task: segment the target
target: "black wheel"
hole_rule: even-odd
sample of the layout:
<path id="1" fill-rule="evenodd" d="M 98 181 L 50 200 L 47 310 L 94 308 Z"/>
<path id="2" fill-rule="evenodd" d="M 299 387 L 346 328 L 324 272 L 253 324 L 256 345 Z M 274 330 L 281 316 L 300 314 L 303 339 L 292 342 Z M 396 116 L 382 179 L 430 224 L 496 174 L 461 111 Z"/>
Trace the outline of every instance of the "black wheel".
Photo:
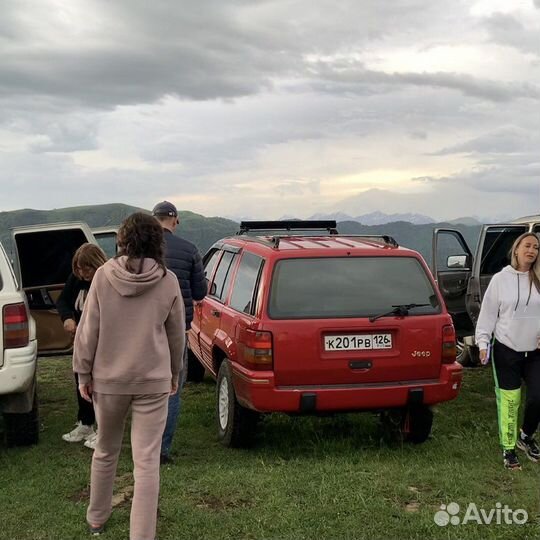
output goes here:
<path id="1" fill-rule="evenodd" d="M 411 442 L 417 444 L 425 442 L 431 433 L 433 418 L 433 413 L 430 407 L 423 405 L 412 405 L 407 407 L 399 409 L 393 409 L 381 412 L 381 423 L 383 440 L 390 442 Z"/>
<path id="2" fill-rule="evenodd" d="M 480 358 L 479 354 L 480 354 L 479 348 L 476 346 L 468 346 L 469 353 L 469 357 L 471 361 L 471 367 L 477 367 L 481 366 Z"/>
<path id="3" fill-rule="evenodd" d="M 479 351 L 477 347 L 468 345 L 459 338 L 456 342 L 456 347 L 457 355 L 456 360 L 464 367 L 477 367 L 480 365 L 479 356 Z"/>
<path id="4" fill-rule="evenodd" d="M 188 368 L 186 381 L 195 382 L 197 383 L 202 382 L 205 373 L 205 369 L 203 365 L 199 361 L 193 352 L 188 347 L 187 352 L 187 356 Z"/>
<path id="5" fill-rule="evenodd" d="M 259 413 L 246 408 L 239 404 L 236 398 L 234 388 L 232 381 L 232 375 L 229 361 L 226 358 L 222 363 L 218 372 L 216 392 L 216 413 L 217 419 L 218 437 L 221 443 L 228 447 L 246 447 L 253 443 L 254 437 L 256 433 L 257 423 L 260 417 Z"/>
<path id="6" fill-rule="evenodd" d="M 27 413 L 4 413 L 4 420 L 6 436 L 6 443 L 8 447 L 27 446 L 37 444 L 39 439 L 39 417 L 38 408 L 37 391 L 34 391 L 34 395 L 32 409 Z"/>
<path id="7" fill-rule="evenodd" d="M 402 428 L 404 437 L 406 441 L 418 444 L 425 442 L 431 433 L 433 421 L 433 412 L 429 406 L 423 405 L 415 405 L 407 408 L 404 415 Z"/>
<path id="8" fill-rule="evenodd" d="M 396 444 L 394 443 L 402 444 L 404 439 L 402 429 L 405 414 L 404 409 L 393 409 L 380 412 L 380 420 L 381 440 L 388 444 Z"/>

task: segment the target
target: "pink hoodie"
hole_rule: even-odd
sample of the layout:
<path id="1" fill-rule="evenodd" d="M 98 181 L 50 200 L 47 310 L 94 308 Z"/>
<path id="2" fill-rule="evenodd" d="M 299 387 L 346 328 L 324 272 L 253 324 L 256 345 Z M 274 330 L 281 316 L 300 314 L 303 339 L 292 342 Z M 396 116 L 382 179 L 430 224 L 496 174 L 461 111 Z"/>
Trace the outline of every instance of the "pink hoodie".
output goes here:
<path id="1" fill-rule="evenodd" d="M 182 365 L 185 340 L 185 319 L 184 304 L 176 276 L 168 270 L 165 275 L 154 259 L 144 259 L 141 273 L 135 274 L 126 269 L 127 257 L 119 257 L 108 261 L 97 270 L 92 282 L 75 338 L 73 360 L 73 370 L 78 374 L 80 383 L 92 382 L 94 391 L 105 394 L 145 394 L 166 393 L 170 391 L 172 381 L 177 381 Z M 139 261 L 134 261 L 133 267 L 138 268 Z"/>

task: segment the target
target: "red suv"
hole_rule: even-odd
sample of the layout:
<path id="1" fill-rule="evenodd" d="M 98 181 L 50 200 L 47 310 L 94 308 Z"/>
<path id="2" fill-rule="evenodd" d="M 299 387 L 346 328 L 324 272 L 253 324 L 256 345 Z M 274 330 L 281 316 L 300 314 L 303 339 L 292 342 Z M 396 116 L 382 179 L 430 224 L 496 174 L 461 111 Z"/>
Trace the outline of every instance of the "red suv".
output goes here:
<path id="1" fill-rule="evenodd" d="M 391 237 L 338 235 L 333 222 L 282 221 L 278 222 L 242 222 L 238 235 L 218 241 L 204 257 L 209 295 L 197 306 L 189 338 L 189 380 L 202 379 L 205 367 L 217 380 L 217 419 L 219 438 L 226 446 L 243 446 L 251 441 L 260 413 L 275 412 L 310 414 L 344 411 L 385 411 L 399 427 L 405 438 L 421 443 L 430 435 L 432 423 L 431 405 L 456 398 L 461 385 L 462 367 L 456 362 L 455 331 L 441 295 L 425 262 L 417 252 L 400 247 Z"/>

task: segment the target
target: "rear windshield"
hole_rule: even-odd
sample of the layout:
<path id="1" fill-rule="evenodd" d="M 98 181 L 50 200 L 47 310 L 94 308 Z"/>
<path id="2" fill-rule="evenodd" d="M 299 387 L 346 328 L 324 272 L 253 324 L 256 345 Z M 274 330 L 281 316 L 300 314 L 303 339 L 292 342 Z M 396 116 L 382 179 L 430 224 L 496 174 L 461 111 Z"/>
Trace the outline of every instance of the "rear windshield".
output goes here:
<path id="1" fill-rule="evenodd" d="M 434 314 L 441 311 L 440 305 L 432 284 L 418 260 L 411 257 L 346 257 L 338 258 L 285 259 L 277 262 L 274 269 L 268 311 L 269 317 L 277 319 L 320 318 L 344 318 L 373 316 L 392 310 L 393 306 L 405 304 L 428 304 L 408 311 L 410 315 Z"/>

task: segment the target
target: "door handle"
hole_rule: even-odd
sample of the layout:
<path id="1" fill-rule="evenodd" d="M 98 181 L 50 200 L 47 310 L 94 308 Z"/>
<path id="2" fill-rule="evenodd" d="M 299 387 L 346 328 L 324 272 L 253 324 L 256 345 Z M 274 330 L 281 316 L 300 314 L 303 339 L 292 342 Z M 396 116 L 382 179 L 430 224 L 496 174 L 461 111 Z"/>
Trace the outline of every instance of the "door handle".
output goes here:
<path id="1" fill-rule="evenodd" d="M 365 371 L 371 369 L 372 365 L 372 361 L 350 361 L 349 364 L 350 369 L 355 370 L 363 370 Z"/>
<path id="2" fill-rule="evenodd" d="M 221 317 L 220 316 L 220 311 L 218 310 L 211 310 L 211 315 L 217 318 Z"/>

